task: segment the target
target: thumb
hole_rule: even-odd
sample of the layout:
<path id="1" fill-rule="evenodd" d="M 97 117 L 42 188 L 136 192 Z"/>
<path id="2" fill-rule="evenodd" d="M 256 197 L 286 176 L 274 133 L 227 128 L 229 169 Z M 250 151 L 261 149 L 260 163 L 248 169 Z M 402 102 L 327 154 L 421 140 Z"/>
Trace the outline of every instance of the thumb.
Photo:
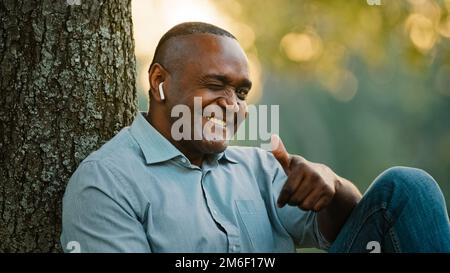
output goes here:
<path id="1" fill-rule="evenodd" d="M 290 158 L 288 153 L 281 139 L 277 134 L 273 134 L 271 137 L 271 145 L 272 153 L 281 165 L 287 174 L 288 173 L 290 162 Z"/>

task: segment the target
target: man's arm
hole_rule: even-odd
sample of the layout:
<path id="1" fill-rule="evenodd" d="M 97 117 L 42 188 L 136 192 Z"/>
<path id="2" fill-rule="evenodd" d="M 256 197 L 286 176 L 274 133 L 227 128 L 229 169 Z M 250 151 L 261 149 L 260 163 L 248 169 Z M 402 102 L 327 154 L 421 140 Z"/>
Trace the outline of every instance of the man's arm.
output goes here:
<path id="1" fill-rule="evenodd" d="M 287 204 L 293 206 L 297 206 L 302 210 L 318 212 L 318 220 L 319 229 L 322 234 L 328 241 L 333 242 L 337 236 L 341 228 L 353 209 L 361 199 L 361 194 L 355 186 L 349 181 L 336 175 L 330 168 L 325 165 L 308 161 L 301 156 L 288 154 L 280 138 L 276 134 L 272 138 L 272 152 L 283 168 L 288 176 L 288 178 L 281 191 L 277 202 L 279 207 L 283 207 Z"/>
<path id="2" fill-rule="evenodd" d="M 125 183 L 121 183 L 121 178 L 114 174 L 106 165 L 98 161 L 82 163 L 70 180 L 64 196 L 63 205 L 61 244 L 64 251 L 69 251 L 71 244 L 76 243 L 79 247 L 78 251 L 83 252 L 151 252 L 143 226 L 137 218 L 126 190 Z"/>
<path id="3" fill-rule="evenodd" d="M 326 207 L 319 211 L 318 216 L 318 222 L 320 231 L 329 242 L 333 242 L 336 238 L 339 232 L 346 221 L 352 210 L 362 198 L 361 194 L 354 184 L 344 178 L 338 177 L 336 184 L 336 190 L 333 199 Z"/>

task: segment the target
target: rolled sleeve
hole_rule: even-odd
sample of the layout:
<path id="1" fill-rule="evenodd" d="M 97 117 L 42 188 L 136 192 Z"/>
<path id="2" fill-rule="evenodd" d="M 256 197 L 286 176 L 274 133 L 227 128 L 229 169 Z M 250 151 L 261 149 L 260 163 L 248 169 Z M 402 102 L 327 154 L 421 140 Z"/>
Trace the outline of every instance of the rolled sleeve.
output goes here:
<path id="1" fill-rule="evenodd" d="M 319 228 L 317 213 L 313 213 L 314 215 L 314 233 L 316 245 L 316 247 L 323 250 L 328 250 L 332 244 L 324 237 Z"/>
<path id="2" fill-rule="evenodd" d="M 278 216 L 283 225 L 287 231 L 291 236 L 298 247 L 304 248 L 308 248 L 312 247 L 321 249 L 325 250 L 329 248 L 330 244 L 324 237 L 319 230 L 317 218 L 317 213 L 310 211 L 304 211 L 295 206 L 286 206 L 278 210 Z"/>
<path id="3" fill-rule="evenodd" d="M 273 196 L 272 195 L 273 204 L 276 208 L 278 217 L 283 226 L 293 239 L 295 243 L 298 247 L 307 248 L 312 247 L 326 250 L 329 248 L 330 244 L 320 232 L 317 219 L 317 213 L 313 211 L 304 211 L 295 206 L 291 206 L 287 205 L 282 208 L 278 208 L 277 204 L 277 200 L 283 186 L 286 181 L 287 177 L 279 163 L 273 158 L 273 166 L 277 166 L 277 168 L 272 185 L 273 191 L 272 190 Z"/>

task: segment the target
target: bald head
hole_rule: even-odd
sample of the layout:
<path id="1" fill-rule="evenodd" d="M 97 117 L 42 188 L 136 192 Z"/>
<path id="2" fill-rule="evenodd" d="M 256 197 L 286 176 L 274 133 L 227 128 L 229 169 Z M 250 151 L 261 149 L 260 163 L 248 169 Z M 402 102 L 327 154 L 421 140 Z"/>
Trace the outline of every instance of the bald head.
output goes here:
<path id="1" fill-rule="evenodd" d="M 162 36 L 156 48 L 154 56 L 150 68 L 153 64 L 158 63 L 166 67 L 169 67 L 176 70 L 180 64 L 180 59 L 184 59 L 182 55 L 190 52 L 182 42 L 183 39 L 178 39 L 188 35 L 199 34 L 207 34 L 228 37 L 235 40 L 237 39 L 229 32 L 221 28 L 208 23 L 198 22 L 187 22 L 176 25 Z"/>

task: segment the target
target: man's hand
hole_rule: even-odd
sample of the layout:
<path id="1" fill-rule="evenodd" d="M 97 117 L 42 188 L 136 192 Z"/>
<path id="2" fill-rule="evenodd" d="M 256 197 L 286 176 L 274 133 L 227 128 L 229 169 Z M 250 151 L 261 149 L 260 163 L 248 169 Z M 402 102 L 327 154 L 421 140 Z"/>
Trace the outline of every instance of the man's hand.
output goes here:
<path id="1" fill-rule="evenodd" d="M 288 178 L 281 191 L 277 202 L 279 207 L 282 207 L 286 204 L 293 206 L 297 206 L 304 210 L 320 211 L 332 201 L 339 185 L 339 178 L 332 170 L 325 165 L 308 161 L 302 157 L 297 155 L 289 155 L 278 135 L 272 135 L 271 141 L 272 153 L 279 162 L 288 176 Z"/>
<path id="2" fill-rule="evenodd" d="M 281 140 L 277 135 L 273 135 L 271 140 L 272 152 L 281 165 L 288 176 L 288 178 L 281 191 L 277 202 L 279 207 L 283 207 L 286 203 L 292 206 L 297 206 L 301 209 L 306 210 L 312 210 L 318 212 L 318 217 L 319 229 L 328 241 L 333 242 L 337 236 L 341 228 L 353 209 L 361 199 L 361 194 L 355 186 L 349 181 L 337 175 L 329 168 L 322 164 L 310 162 L 300 156 L 288 154 Z"/>

